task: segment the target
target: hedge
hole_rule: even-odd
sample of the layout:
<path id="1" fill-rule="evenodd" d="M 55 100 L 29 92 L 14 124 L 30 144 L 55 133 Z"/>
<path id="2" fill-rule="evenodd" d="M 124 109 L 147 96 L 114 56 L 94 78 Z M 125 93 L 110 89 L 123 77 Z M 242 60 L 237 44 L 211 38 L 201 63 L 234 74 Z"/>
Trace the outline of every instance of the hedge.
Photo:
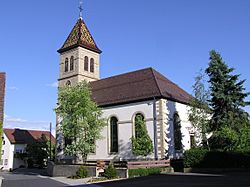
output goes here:
<path id="1" fill-rule="evenodd" d="M 184 167 L 201 168 L 250 168 L 250 153 L 232 152 L 213 151 L 209 151 L 204 149 L 200 149 L 196 148 L 197 149 L 191 149 L 185 152 L 184 155 Z"/>
<path id="2" fill-rule="evenodd" d="M 129 178 L 135 177 L 148 176 L 146 175 L 160 174 L 161 172 L 161 168 L 139 168 L 137 169 L 129 169 L 128 174 L 129 172 Z"/>

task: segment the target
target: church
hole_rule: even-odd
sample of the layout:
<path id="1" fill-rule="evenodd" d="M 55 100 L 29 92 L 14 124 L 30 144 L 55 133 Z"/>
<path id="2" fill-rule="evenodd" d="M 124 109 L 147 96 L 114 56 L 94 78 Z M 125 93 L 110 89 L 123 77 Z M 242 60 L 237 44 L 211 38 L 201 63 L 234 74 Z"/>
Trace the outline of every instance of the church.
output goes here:
<path id="1" fill-rule="evenodd" d="M 135 118 L 138 114 L 142 116 L 146 124 L 147 131 L 152 141 L 154 149 L 153 153 L 147 156 L 148 159 L 180 158 L 185 150 L 190 149 L 194 144 L 195 131 L 188 119 L 188 112 L 189 106 L 192 96 L 153 68 L 147 68 L 106 78 L 100 79 L 100 58 L 101 52 L 81 16 L 80 16 L 75 25 L 62 46 L 58 51 L 60 55 L 60 70 L 58 82 L 58 86 L 61 87 L 68 85 L 73 85 L 84 80 L 90 83 L 92 98 L 98 105 L 102 109 L 104 118 L 108 119 L 107 125 L 103 129 L 101 134 L 104 138 L 96 141 L 96 151 L 87 156 L 89 161 L 102 160 L 136 160 L 140 158 L 132 154 L 132 147 L 131 138 L 136 134 L 135 129 Z M 63 153 L 63 140 L 60 135 L 57 135 L 57 161 L 67 157 Z M 57 130 L 59 125 L 57 123 Z"/>

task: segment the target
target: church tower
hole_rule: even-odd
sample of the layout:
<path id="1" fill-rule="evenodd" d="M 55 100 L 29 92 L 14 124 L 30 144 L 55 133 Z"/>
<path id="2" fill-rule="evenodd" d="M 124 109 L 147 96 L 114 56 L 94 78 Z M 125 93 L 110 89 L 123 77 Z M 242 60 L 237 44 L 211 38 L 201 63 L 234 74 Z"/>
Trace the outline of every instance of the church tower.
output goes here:
<path id="1" fill-rule="evenodd" d="M 60 72 L 58 82 L 58 87 L 62 87 L 66 85 L 72 85 L 80 82 L 86 80 L 87 82 L 99 80 L 100 77 L 99 72 L 99 59 L 101 51 L 97 46 L 93 38 L 81 16 L 80 16 L 77 22 L 61 48 L 57 51 L 60 55 Z"/>

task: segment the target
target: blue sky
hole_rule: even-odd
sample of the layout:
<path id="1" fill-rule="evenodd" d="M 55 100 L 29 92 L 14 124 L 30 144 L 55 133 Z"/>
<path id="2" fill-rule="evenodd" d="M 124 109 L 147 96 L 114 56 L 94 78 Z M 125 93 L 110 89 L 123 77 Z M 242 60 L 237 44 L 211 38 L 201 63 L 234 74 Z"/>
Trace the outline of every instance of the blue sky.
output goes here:
<path id="1" fill-rule="evenodd" d="M 230 67 L 236 68 L 235 73 L 241 74 L 241 79 L 247 79 L 245 86 L 250 92 L 250 76 L 249 72 L 250 66 L 250 24 L 249 20 L 250 14 L 250 0 L 202 0 L 171 0 L 107 0 L 103 1 L 97 0 L 84 0 L 84 7 L 83 17 L 98 46 L 103 52 L 101 56 L 101 74 L 102 78 L 147 67 L 153 67 L 174 82 L 190 93 L 192 92 L 191 87 L 194 81 L 194 77 L 200 68 L 207 68 L 209 50 L 214 49 L 220 52 L 223 58 Z M 78 0 L 47 0 L 39 1 L 29 0 L 18 1 L 1 0 L 0 5 L 0 43 L 0 71 L 5 71 L 7 75 L 5 110 L 5 127 L 14 127 L 40 129 L 48 129 L 50 121 L 55 125 L 55 115 L 53 111 L 57 96 L 57 90 L 54 85 L 57 80 L 59 71 L 59 56 L 57 51 L 62 45 L 78 18 Z M 246 110 L 250 111 L 249 106 Z"/>

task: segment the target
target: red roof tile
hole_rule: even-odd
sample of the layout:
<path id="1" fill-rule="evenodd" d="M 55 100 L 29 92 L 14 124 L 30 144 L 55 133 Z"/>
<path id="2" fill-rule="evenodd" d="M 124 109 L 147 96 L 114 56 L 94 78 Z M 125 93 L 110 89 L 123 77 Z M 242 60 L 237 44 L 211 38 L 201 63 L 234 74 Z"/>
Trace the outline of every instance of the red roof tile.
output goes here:
<path id="1" fill-rule="evenodd" d="M 78 47 L 82 47 L 93 51 L 99 53 L 101 53 L 101 51 L 97 46 L 94 40 L 85 23 L 83 20 L 84 19 L 79 18 L 77 22 L 70 33 L 68 37 L 61 48 L 57 51 L 60 53 L 62 53 L 68 50 Z"/>
<path id="2" fill-rule="evenodd" d="M 50 132 L 48 131 L 31 130 L 19 129 L 12 129 L 4 128 L 4 132 L 7 137 L 8 137 L 9 141 L 13 144 L 31 144 L 35 142 L 43 140 L 42 139 L 43 134 L 49 142 L 50 138 Z M 53 135 L 51 135 L 51 139 L 53 144 L 57 143 Z"/>
<path id="3" fill-rule="evenodd" d="M 186 92 L 177 85 L 169 80 L 158 72 L 152 68 L 149 68 L 140 70 L 119 75 L 99 80 L 99 81 L 90 82 L 93 100 L 100 106 L 105 106 L 114 105 L 152 99 L 155 98 L 164 98 L 186 104 L 190 102 L 192 96 Z"/>

